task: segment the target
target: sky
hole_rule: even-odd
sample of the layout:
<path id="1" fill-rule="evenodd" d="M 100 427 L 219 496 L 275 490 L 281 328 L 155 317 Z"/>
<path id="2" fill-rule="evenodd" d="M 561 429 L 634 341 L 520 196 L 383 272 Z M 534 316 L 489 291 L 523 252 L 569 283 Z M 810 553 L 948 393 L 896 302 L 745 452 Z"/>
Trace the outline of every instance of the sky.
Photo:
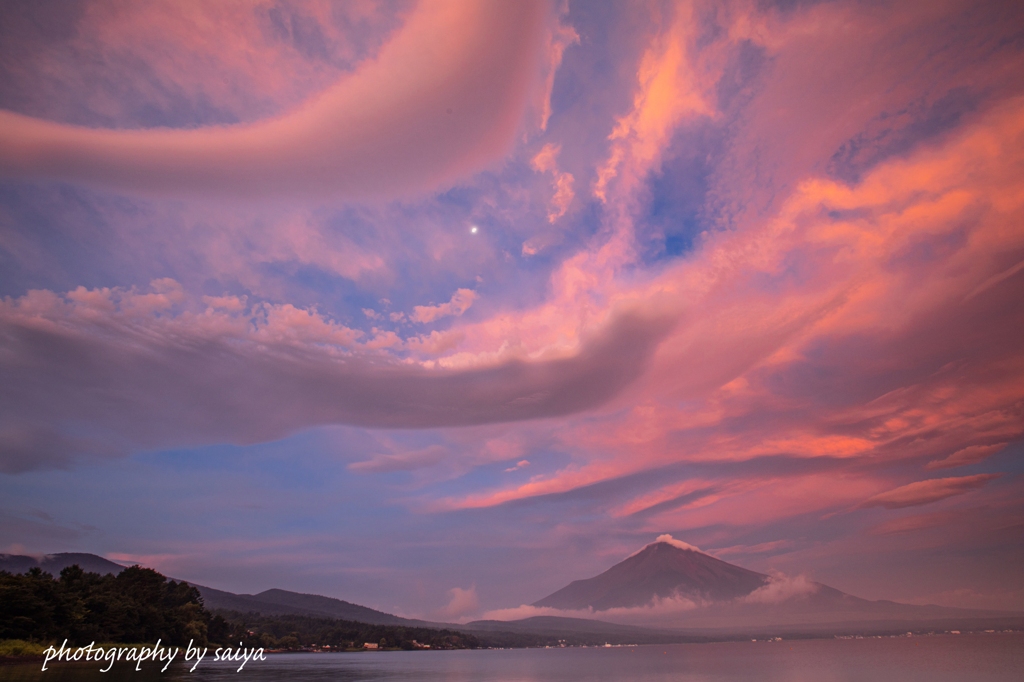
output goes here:
<path id="1" fill-rule="evenodd" d="M 576 579 L 591 578 L 665 533 L 744 568 L 828 585 L 861 597 L 979 608 L 1024 608 L 1024 44 L 1024 5 L 1015 2 L 802 0 L 581 2 L 163 1 L 144 3 L 45 0 L 0 5 L 0 552 L 89 552 L 223 590 L 250 594 L 274 587 L 335 597 L 405 616 L 462 621 L 532 603 Z"/>

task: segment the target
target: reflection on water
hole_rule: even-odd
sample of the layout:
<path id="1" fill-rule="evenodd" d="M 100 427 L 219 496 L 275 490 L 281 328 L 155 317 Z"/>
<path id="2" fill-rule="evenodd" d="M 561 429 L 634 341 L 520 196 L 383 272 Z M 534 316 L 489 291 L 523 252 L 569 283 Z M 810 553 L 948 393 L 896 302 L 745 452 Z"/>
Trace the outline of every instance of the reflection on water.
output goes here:
<path id="1" fill-rule="evenodd" d="M 1024 667 L 1024 634 L 999 634 L 927 636 L 855 640 L 806 640 L 599 648 L 451 651 L 372 652 L 325 654 L 269 654 L 266 661 L 249 661 L 241 672 L 236 672 L 238 665 L 204 660 L 193 674 L 187 665 L 176 663 L 161 675 L 162 664 L 145 665 L 136 673 L 134 663 L 121 663 L 105 674 L 94 664 L 51 664 L 44 673 L 40 664 L 0 667 L 0 680 L 15 682 L 117 682 L 254 680 L 258 682 L 285 679 L 306 682 L 350 681 L 453 682 L 595 682 L 628 680 L 639 682 L 705 682 L 735 680 L 756 682 L 904 682 L 1019 681 Z"/>

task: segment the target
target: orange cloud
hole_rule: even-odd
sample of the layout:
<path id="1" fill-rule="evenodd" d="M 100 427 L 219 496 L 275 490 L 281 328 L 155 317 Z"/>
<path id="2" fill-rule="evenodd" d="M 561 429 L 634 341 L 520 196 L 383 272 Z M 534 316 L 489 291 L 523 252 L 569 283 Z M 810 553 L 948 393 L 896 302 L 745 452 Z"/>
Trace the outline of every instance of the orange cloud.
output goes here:
<path id="1" fill-rule="evenodd" d="M 1024 437 L 1017 413 L 1024 369 L 1012 324 L 1018 305 L 1009 275 L 965 303 L 964 295 L 1016 263 L 1023 244 L 1024 199 L 1018 169 L 1024 147 L 1024 100 L 1009 100 L 957 134 L 876 167 L 854 186 L 813 175 L 796 186 L 773 214 L 735 231 L 711 236 L 693 253 L 652 278 L 617 287 L 601 248 L 571 259 L 552 277 L 553 297 L 541 307 L 463 327 L 465 356 L 519 338 L 528 353 L 578 343 L 581 318 L 593 322 L 607 307 L 629 300 L 643 309 L 665 311 L 676 323 L 659 346 L 650 371 L 598 414 L 560 425 L 556 437 L 573 461 L 558 471 L 439 503 L 443 508 L 488 506 L 536 496 L 558 494 L 679 462 L 750 462 L 765 458 L 883 462 L 934 459 L 982 438 L 1005 443 Z M 652 524 L 691 528 L 703 523 L 749 523 L 857 503 L 878 491 L 878 478 L 852 473 L 843 476 L 805 475 L 755 485 L 745 481 L 652 517 Z M 692 484 L 671 481 L 608 507 L 610 512 L 627 515 L 668 503 L 700 487 L 698 475 Z M 963 350 L 980 342 L 987 351 L 961 362 Z"/>
<path id="2" fill-rule="evenodd" d="M 694 63 L 692 52 L 696 28 L 693 3 L 678 3 L 672 10 L 674 14 L 671 25 L 652 40 L 652 45 L 645 51 L 637 72 L 638 87 L 631 111 L 619 119 L 609 138 L 612 144 L 608 159 L 598 168 L 593 194 L 604 203 L 608 201 L 608 186 L 613 179 L 619 177 L 625 192 L 632 192 L 638 182 L 660 159 L 669 137 L 683 119 L 713 115 L 714 108 L 707 90 L 711 79 L 705 79 Z"/>
<path id="3" fill-rule="evenodd" d="M 566 213 L 575 196 L 573 189 L 574 178 L 571 173 L 559 172 L 557 165 L 557 157 L 561 147 L 552 143 L 548 143 L 534 157 L 531 162 L 533 169 L 539 172 L 551 172 L 553 176 L 553 187 L 555 192 L 550 202 L 548 221 L 554 223 Z M 524 244 L 524 255 L 534 255 L 537 250 L 528 251 Z"/>

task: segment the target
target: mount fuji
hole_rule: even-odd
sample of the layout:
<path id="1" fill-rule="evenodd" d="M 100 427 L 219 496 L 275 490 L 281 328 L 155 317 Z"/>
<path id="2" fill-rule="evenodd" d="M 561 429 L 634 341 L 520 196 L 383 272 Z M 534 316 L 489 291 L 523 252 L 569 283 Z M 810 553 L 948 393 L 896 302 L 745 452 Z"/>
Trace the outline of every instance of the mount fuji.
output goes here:
<path id="1" fill-rule="evenodd" d="M 724 627 L 853 622 L 912 621 L 949 618 L 1007 616 L 1020 614 L 950 608 L 933 605 L 913 605 L 884 600 L 874 601 L 860 598 L 800 576 L 795 578 L 760 573 L 723 561 L 669 535 L 662 535 L 653 542 L 597 576 L 575 581 L 530 605 L 549 615 L 580 616 L 644 626 L 717 628 Z"/>

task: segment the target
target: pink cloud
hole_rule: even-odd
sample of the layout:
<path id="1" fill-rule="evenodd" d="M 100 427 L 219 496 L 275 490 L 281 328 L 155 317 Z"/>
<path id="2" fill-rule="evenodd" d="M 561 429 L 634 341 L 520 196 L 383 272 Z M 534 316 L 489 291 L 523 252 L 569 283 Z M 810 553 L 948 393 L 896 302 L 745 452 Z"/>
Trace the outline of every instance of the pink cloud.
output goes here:
<path id="1" fill-rule="evenodd" d="M 406 471 L 435 465 L 445 459 L 448 453 L 445 447 L 434 445 L 420 450 L 398 454 L 378 454 L 368 461 L 355 462 L 348 465 L 349 470 L 359 473 L 380 473 L 402 471 Z"/>
<path id="2" fill-rule="evenodd" d="M 927 595 L 908 600 L 907 603 L 926 605 L 934 604 L 944 606 L 968 609 L 982 609 L 1006 612 L 1010 610 L 1018 611 L 1024 607 L 1024 589 L 1001 589 L 988 586 L 979 588 L 957 588 Z"/>
<path id="3" fill-rule="evenodd" d="M 811 595 L 817 592 L 821 586 L 809 580 L 803 575 L 792 578 L 782 575 L 773 575 L 766 584 L 737 601 L 744 603 L 755 604 L 776 604 L 792 599 Z"/>
<path id="4" fill-rule="evenodd" d="M 547 55 L 546 63 L 547 71 L 544 78 L 543 99 L 540 109 L 540 129 L 545 130 L 552 113 L 550 99 L 554 84 L 555 75 L 564 55 L 565 50 L 572 45 L 579 43 L 580 37 L 573 27 L 565 24 L 561 20 L 568 11 L 568 0 L 562 0 L 559 10 L 559 21 L 548 32 L 546 49 Z"/>
<path id="5" fill-rule="evenodd" d="M 470 5 L 424 2 L 375 58 L 293 112 L 261 123 L 191 130 L 98 130 L 52 123 L 8 112 L 0 113 L 0 174 L 9 177 L 40 177 L 64 179 L 135 191 L 235 195 L 249 198 L 283 194 L 343 196 L 392 196 L 431 190 L 488 165 L 509 149 L 534 83 L 545 14 L 542 1 Z"/>
<path id="6" fill-rule="evenodd" d="M 217 310 L 225 310 L 233 312 L 240 312 L 246 309 L 246 296 L 222 296 L 218 297 L 210 296 L 203 296 L 202 300 L 212 309 Z"/>
<path id="7" fill-rule="evenodd" d="M 413 313 L 409 316 L 411 320 L 421 323 L 430 323 L 440 318 L 450 316 L 460 316 L 468 310 L 477 296 L 475 291 L 468 289 L 458 289 L 448 302 L 435 306 L 415 306 Z"/>
<path id="8" fill-rule="evenodd" d="M 644 529 L 671 527 L 686 530 L 723 524 L 735 527 L 759 527 L 802 515 L 835 508 L 843 504 L 852 504 L 874 487 L 869 479 L 853 474 L 822 474 L 808 472 L 784 478 L 750 475 L 725 487 L 722 492 L 677 509 L 669 509 L 645 519 Z"/>
<path id="9" fill-rule="evenodd" d="M 203 442 L 259 442 L 313 426 L 334 423 L 420 427 L 514 421 L 577 411 L 609 398 L 641 373 L 655 343 L 665 332 L 664 320 L 624 311 L 573 354 L 532 360 L 504 358 L 484 363 L 464 363 L 455 368 L 422 364 L 390 355 L 394 339 L 380 332 L 371 337 L 320 313 L 288 304 L 259 304 L 239 311 L 237 302 L 195 310 L 189 302 L 176 303 L 180 286 L 158 279 L 153 293 L 114 289 L 68 299 L 46 291 L 33 291 L 18 299 L 0 301 L 0 325 L 8 351 L 22 359 L 1 367 L 3 399 L 18 408 L 5 411 L 0 427 L 3 468 L 12 471 L 63 462 L 71 452 L 90 454 Z M 85 420 L 111 444 L 101 448 L 90 439 L 66 436 L 60 425 Z M 147 393 L 146 386 L 161 385 L 158 393 Z M 16 429 L 28 429 L 31 437 L 17 436 Z M 60 398 L 51 399 L 58 385 Z"/>
<path id="10" fill-rule="evenodd" d="M 655 620 L 674 619 L 684 614 L 699 609 L 702 603 L 682 596 L 665 597 L 654 597 L 650 603 L 639 607 L 620 607 L 596 611 L 591 608 L 578 610 L 568 610 L 522 605 L 518 607 L 490 610 L 483 615 L 484 619 L 507 621 L 542 616 L 550 616 L 619 622 L 650 623 Z"/>
<path id="11" fill-rule="evenodd" d="M 460 588 L 456 587 L 449 590 L 450 599 L 448 604 L 438 612 L 443 618 L 452 619 L 461 619 L 469 615 L 479 612 L 479 601 L 475 585 L 467 589 Z"/>
<path id="12" fill-rule="evenodd" d="M 952 468 L 982 462 L 992 455 L 1002 450 L 1006 447 L 1006 443 L 991 445 L 979 445 L 971 446 L 958 450 L 947 457 L 943 459 L 930 462 L 924 467 L 928 470 Z"/>
<path id="13" fill-rule="evenodd" d="M 428 355 L 438 355 L 446 353 L 458 347 L 465 337 L 464 333 L 457 329 L 443 332 L 435 330 L 428 335 L 420 335 L 406 339 L 406 348 Z"/>
<path id="14" fill-rule="evenodd" d="M 778 540 L 752 545 L 738 545 L 712 550 L 711 553 L 715 556 L 719 558 L 732 555 L 746 555 L 773 552 L 780 550 L 790 550 L 797 544 L 792 540 Z"/>
<path id="15" fill-rule="evenodd" d="M 956 521 L 963 513 L 959 510 L 943 510 L 943 511 L 911 515 L 888 520 L 871 528 L 869 532 L 876 535 L 892 535 L 912 533 L 925 529 L 948 526 L 952 522 Z"/>
<path id="16" fill-rule="evenodd" d="M 979 475 L 951 478 L 933 479 L 912 483 L 872 496 L 858 506 L 862 508 L 878 506 L 893 509 L 923 505 L 970 492 L 981 488 L 990 481 L 999 478 L 1003 474 L 980 474 Z"/>
<path id="17" fill-rule="evenodd" d="M 385 270 L 385 263 L 381 255 L 359 247 L 344 235 L 330 234 L 321 226 L 316 224 L 307 216 L 300 213 L 289 218 L 282 224 L 277 224 L 264 235 L 255 235 L 252 230 L 244 230 L 246 239 L 262 241 L 259 252 L 253 255 L 257 261 L 266 263 L 281 262 L 295 262 L 318 267 L 324 271 L 354 280 Z"/>
<path id="18" fill-rule="evenodd" d="M 990 52 L 990 40 L 1003 40 L 1010 28 L 1002 6 L 979 15 L 969 3 L 959 1 L 940 5 L 894 4 L 879 13 L 854 3 L 821 3 L 800 12 L 744 12 L 729 8 L 736 21 L 729 30 L 734 39 L 746 38 L 763 47 L 772 64 L 750 101 L 737 100 L 749 114 L 731 138 L 731 151 L 716 170 L 719 181 L 713 191 L 715 206 L 733 226 L 753 219 L 774 204 L 775 197 L 808 175 L 830 170 L 855 179 L 885 155 L 888 144 L 899 148 L 899 142 L 932 111 L 959 97 L 971 98 L 986 90 L 995 100 L 1020 95 L 1020 84 L 1006 75 L 1022 67 L 1020 51 Z M 937 35 L 955 35 L 957 42 L 939 48 Z M 968 14 L 978 20 L 977 24 L 963 22 Z M 908 64 L 915 64 L 913 77 L 908 77 Z M 971 119 L 965 114 L 958 129 Z"/>
<path id="19" fill-rule="evenodd" d="M 555 316 L 565 319 L 588 298 L 578 292 L 601 292 L 610 297 L 664 295 L 680 320 L 655 354 L 652 370 L 607 408 L 606 417 L 563 425 L 559 436 L 568 452 L 579 453 L 570 466 L 513 488 L 501 488 L 450 503 L 477 506 L 566 491 L 678 461 L 745 460 L 760 457 L 931 459 L 983 438 L 1007 442 L 1024 437 L 1015 410 L 1024 373 L 1013 325 L 1020 304 L 1007 276 L 964 303 L 964 295 L 1016 264 L 1022 248 L 1018 147 L 1005 141 L 1021 139 L 1021 101 L 1008 99 L 953 136 L 877 167 L 854 186 L 813 176 L 798 185 L 772 216 L 747 225 L 740 231 L 710 236 L 697 252 L 652 281 L 634 282 L 632 291 L 604 287 L 597 258 L 571 259 L 553 278 L 555 297 L 547 306 L 519 317 L 536 347 L 557 338 Z M 842 500 L 850 504 L 877 491 L 877 481 L 851 476 L 795 495 L 796 505 L 744 495 L 733 511 L 720 502 L 679 513 L 679 522 L 752 521 L 759 506 L 783 513 L 799 513 Z M 469 347 L 501 321 L 495 319 L 465 330 Z M 963 362 L 962 349 L 981 343 L 987 351 Z M 831 382 L 812 382 L 817 371 L 836 378 Z M 652 505 L 673 497 L 668 485 L 664 493 Z M 896 367 L 910 377 L 895 382 Z"/>
<path id="20" fill-rule="evenodd" d="M 25 69 L 17 71 L 17 80 L 32 78 L 32 97 L 21 113 L 33 112 L 50 120 L 139 127 L 139 103 L 146 103 L 148 111 L 171 114 L 181 107 L 213 109 L 221 117 L 249 121 L 282 113 L 337 81 L 339 77 L 366 59 L 373 58 L 408 11 L 402 4 L 361 0 L 340 6 L 321 0 L 298 0 L 277 6 L 230 0 L 210 5 L 183 5 L 169 0 L 156 0 L 142 4 L 101 4 L 80 6 L 74 32 L 56 43 L 32 44 L 20 54 Z M 139 77 L 139 66 L 145 64 L 145 76 Z"/>

